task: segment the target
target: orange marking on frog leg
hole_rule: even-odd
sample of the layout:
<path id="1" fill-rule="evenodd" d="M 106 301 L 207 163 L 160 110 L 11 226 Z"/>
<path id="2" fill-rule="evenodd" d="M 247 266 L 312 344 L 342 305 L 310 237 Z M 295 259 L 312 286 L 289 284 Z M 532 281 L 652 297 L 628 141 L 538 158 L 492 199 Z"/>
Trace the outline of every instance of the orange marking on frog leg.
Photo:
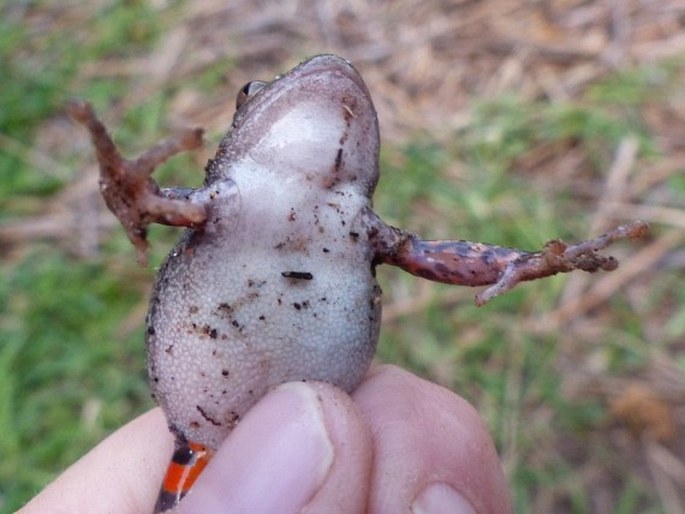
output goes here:
<path id="1" fill-rule="evenodd" d="M 212 452 L 204 446 L 195 442 L 178 441 L 173 455 L 164 478 L 154 512 L 160 513 L 174 508 L 191 488 L 211 458 Z"/>

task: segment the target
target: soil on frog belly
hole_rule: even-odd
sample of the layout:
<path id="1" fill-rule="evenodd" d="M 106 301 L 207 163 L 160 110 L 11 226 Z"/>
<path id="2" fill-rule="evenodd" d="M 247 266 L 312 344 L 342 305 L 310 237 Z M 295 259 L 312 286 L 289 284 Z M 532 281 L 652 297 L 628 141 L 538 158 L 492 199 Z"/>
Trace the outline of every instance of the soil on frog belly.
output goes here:
<path id="1" fill-rule="evenodd" d="M 313 274 L 309 272 L 303 271 L 285 271 L 280 274 L 286 278 L 301 280 L 313 280 Z"/>

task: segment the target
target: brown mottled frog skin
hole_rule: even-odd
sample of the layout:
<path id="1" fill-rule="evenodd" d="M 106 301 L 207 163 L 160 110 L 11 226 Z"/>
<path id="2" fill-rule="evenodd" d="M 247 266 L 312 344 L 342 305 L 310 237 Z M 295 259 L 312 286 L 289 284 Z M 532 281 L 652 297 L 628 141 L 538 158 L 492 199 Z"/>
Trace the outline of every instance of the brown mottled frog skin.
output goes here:
<path id="1" fill-rule="evenodd" d="M 250 82 L 239 94 L 232 126 L 207 166 L 204 186 L 198 189 L 162 189 L 150 176 L 155 167 L 171 155 L 201 145 L 201 130 L 188 131 L 162 143 L 135 160 L 124 160 L 87 103 L 74 101 L 69 108 L 72 116 L 89 128 L 101 167 L 101 190 L 110 209 L 118 216 L 144 261 L 147 224 L 154 222 L 189 227 L 158 273 L 147 320 L 148 370 L 154 396 L 162 407 L 176 439 L 176 449 L 155 510 L 171 509 L 185 494 L 210 457 L 240 419 L 273 386 L 293 380 L 323 380 L 350 392 L 361 382 L 375 351 L 381 318 L 381 292 L 373 273 L 377 264 L 388 263 L 429 280 L 469 286 L 493 284 L 475 298 L 480 305 L 522 282 L 576 269 L 590 271 L 615 269 L 617 260 L 597 253 L 618 238 L 644 236 L 647 224 L 632 221 L 595 239 L 571 245 L 556 240 L 549 242 L 541 252 L 530 252 L 467 241 L 427 241 L 386 224 L 371 209 L 371 198 L 378 180 L 379 131 L 376 113 L 368 89 L 352 65 L 338 56 L 324 55 L 313 57 L 270 83 Z"/>

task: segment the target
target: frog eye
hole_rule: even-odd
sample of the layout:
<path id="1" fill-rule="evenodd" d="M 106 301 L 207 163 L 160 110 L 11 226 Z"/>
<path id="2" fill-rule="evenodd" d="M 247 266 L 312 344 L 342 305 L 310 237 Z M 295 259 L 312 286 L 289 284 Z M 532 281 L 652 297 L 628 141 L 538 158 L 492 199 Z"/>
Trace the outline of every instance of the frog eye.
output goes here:
<path id="1" fill-rule="evenodd" d="M 250 81 L 243 86 L 239 91 L 236 98 L 236 109 L 238 109 L 242 106 L 253 96 L 267 85 L 267 82 L 261 81 Z"/>

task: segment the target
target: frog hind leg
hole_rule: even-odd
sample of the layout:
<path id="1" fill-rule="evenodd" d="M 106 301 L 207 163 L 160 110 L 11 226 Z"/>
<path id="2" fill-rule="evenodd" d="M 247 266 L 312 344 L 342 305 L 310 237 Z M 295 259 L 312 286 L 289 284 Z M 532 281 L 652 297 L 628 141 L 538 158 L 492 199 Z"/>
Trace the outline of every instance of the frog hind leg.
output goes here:
<path id="1" fill-rule="evenodd" d="M 213 452 L 201 444 L 181 439 L 177 439 L 173 455 L 165 475 L 155 507 L 154 513 L 160 513 L 174 508 L 191 488 L 211 458 Z"/>

